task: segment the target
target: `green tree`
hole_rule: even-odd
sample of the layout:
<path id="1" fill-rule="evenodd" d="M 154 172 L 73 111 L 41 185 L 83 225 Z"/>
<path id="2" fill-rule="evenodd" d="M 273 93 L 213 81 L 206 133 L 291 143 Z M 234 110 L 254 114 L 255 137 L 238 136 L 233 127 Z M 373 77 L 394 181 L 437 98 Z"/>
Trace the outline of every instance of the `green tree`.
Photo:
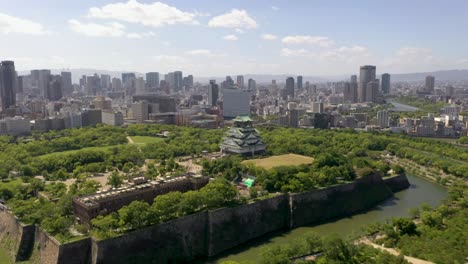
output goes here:
<path id="1" fill-rule="evenodd" d="M 150 224 L 151 222 L 151 217 L 150 206 L 148 203 L 140 201 L 134 201 L 127 206 L 122 207 L 118 212 L 119 217 L 120 221 L 120 226 L 124 226 L 128 229 L 139 229 Z"/>
<path id="2" fill-rule="evenodd" d="M 117 188 L 121 186 L 123 182 L 123 178 L 120 175 L 118 171 L 115 171 L 110 174 L 112 175 L 109 175 L 107 180 L 107 184 L 114 188 Z"/>

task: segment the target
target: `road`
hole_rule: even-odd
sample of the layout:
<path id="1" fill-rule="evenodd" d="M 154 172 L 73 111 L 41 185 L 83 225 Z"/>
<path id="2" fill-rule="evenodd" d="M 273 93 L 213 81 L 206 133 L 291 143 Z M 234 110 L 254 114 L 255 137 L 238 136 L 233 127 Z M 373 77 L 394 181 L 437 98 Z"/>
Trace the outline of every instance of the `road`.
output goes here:
<path id="1" fill-rule="evenodd" d="M 391 254 L 395 256 L 399 256 L 400 254 L 398 251 L 392 248 L 386 248 L 376 244 L 371 241 L 367 238 L 363 238 L 359 240 L 358 239 L 357 243 L 361 243 L 372 246 L 373 247 L 382 251 L 386 251 L 386 252 Z M 404 256 L 405 260 L 413 264 L 433 264 L 435 263 L 431 262 L 412 257 L 408 256 Z"/>

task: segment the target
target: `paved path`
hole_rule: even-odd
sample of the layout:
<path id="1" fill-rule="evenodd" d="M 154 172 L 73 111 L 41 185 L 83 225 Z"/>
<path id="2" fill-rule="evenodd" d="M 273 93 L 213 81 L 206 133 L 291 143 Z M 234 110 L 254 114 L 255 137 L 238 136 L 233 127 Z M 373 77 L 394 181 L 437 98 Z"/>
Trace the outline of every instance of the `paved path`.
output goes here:
<path id="1" fill-rule="evenodd" d="M 385 251 L 393 255 L 398 256 L 401 254 L 396 250 L 392 248 L 386 248 L 376 244 L 371 241 L 367 238 L 363 238 L 359 240 L 356 242 L 369 245 L 375 248 L 380 250 Z M 404 256 L 405 260 L 406 260 L 411 263 L 416 264 L 433 264 L 435 263 L 408 256 Z"/>
<path id="2" fill-rule="evenodd" d="M 131 144 L 135 144 L 133 140 L 130 136 L 128 136 L 126 137 L 130 145 Z"/>

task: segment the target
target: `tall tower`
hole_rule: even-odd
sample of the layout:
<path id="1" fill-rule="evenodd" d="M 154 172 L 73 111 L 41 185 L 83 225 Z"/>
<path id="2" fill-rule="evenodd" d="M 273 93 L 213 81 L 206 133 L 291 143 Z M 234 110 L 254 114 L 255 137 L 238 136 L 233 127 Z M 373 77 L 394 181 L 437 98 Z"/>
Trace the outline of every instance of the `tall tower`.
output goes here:
<path id="1" fill-rule="evenodd" d="M 252 79 L 249 79 L 248 82 L 248 90 L 254 93 L 256 93 L 256 81 Z"/>
<path id="2" fill-rule="evenodd" d="M 292 97 L 290 98 L 294 98 L 295 95 L 294 90 L 294 78 L 292 77 L 288 77 L 286 80 L 286 95 Z"/>
<path id="3" fill-rule="evenodd" d="M 303 76 L 297 76 L 297 90 L 300 90 L 298 91 L 302 90 L 303 86 Z"/>
<path id="4" fill-rule="evenodd" d="M 219 96 L 219 87 L 217 83 L 216 85 L 216 80 L 210 80 L 210 84 L 208 96 L 208 104 L 211 106 L 216 106 Z"/>
<path id="5" fill-rule="evenodd" d="M 371 97 L 366 95 L 367 85 L 370 81 L 375 81 L 376 77 L 376 66 L 369 65 L 365 65 L 360 67 L 360 71 L 358 89 L 358 101 L 361 102 L 367 102 L 367 99 Z"/>
<path id="6" fill-rule="evenodd" d="M 72 76 L 71 72 L 61 72 L 62 86 L 62 88 L 63 94 L 68 96 L 69 95 L 73 93 L 72 80 Z"/>
<path id="7" fill-rule="evenodd" d="M 149 72 L 147 73 L 146 74 L 146 83 L 148 86 L 148 87 L 150 90 L 151 91 L 159 88 L 159 72 Z"/>
<path id="8" fill-rule="evenodd" d="M 383 93 L 385 94 L 389 94 L 390 92 L 390 74 L 386 73 L 383 73 L 381 77 L 381 88 Z"/>
<path id="9" fill-rule="evenodd" d="M 430 75 L 428 76 L 426 76 L 425 81 L 425 91 L 430 92 L 430 93 L 434 92 L 435 82 L 435 77 Z"/>
<path id="10" fill-rule="evenodd" d="M 245 84 L 244 81 L 244 76 L 242 75 L 238 75 L 237 78 L 237 87 L 240 89 L 244 89 Z"/>
<path id="11" fill-rule="evenodd" d="M 16 93 L 17 77 L 15 69 L 14 62 L 12 61 L 2 61 L 0 67 L 0 93 L 2 108 L 2 110 L 5 110 L 12 106 L 16 105 Z"/>

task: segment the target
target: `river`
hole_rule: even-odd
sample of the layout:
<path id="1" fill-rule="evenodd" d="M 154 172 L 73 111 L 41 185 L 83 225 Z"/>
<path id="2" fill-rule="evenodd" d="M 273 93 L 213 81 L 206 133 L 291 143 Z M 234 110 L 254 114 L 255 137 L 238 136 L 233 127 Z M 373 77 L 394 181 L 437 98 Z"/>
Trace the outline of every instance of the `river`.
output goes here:
<path id="1" fill-rule="evenodd" d="M 209 261 L 208 263 L 218 263 L 225 260 L 246 261 L 256 261 L 261 251 L 261 247 L 267 245 L 277 245 L 287 243 L 296 239 L 305 233 L 313 231 L 322 234 L 337 234 L 345 236 L 360 232 L 361 228 L 371 223 L 378 221 L 383 221 L 395 217 L 408 216 L 408 209 L 417 207 L 423 203 L 426 203 L 432 206 L 436 206 L 440 204 L 443 199 L 447 197 L 447 190 L 443 187 L 437 184 L 421 178 L 413 176 L 407 176 L 411 185 L 408 189 L 396 193 L 394 197 L 387 200 L 375 208 L 366 212 L 349 217 L 340 219 L 319 225 L 302 227 L 294 229 L 289 231 L 274 233 L 257 240 L 238 247 L 220 256 Z"/>

